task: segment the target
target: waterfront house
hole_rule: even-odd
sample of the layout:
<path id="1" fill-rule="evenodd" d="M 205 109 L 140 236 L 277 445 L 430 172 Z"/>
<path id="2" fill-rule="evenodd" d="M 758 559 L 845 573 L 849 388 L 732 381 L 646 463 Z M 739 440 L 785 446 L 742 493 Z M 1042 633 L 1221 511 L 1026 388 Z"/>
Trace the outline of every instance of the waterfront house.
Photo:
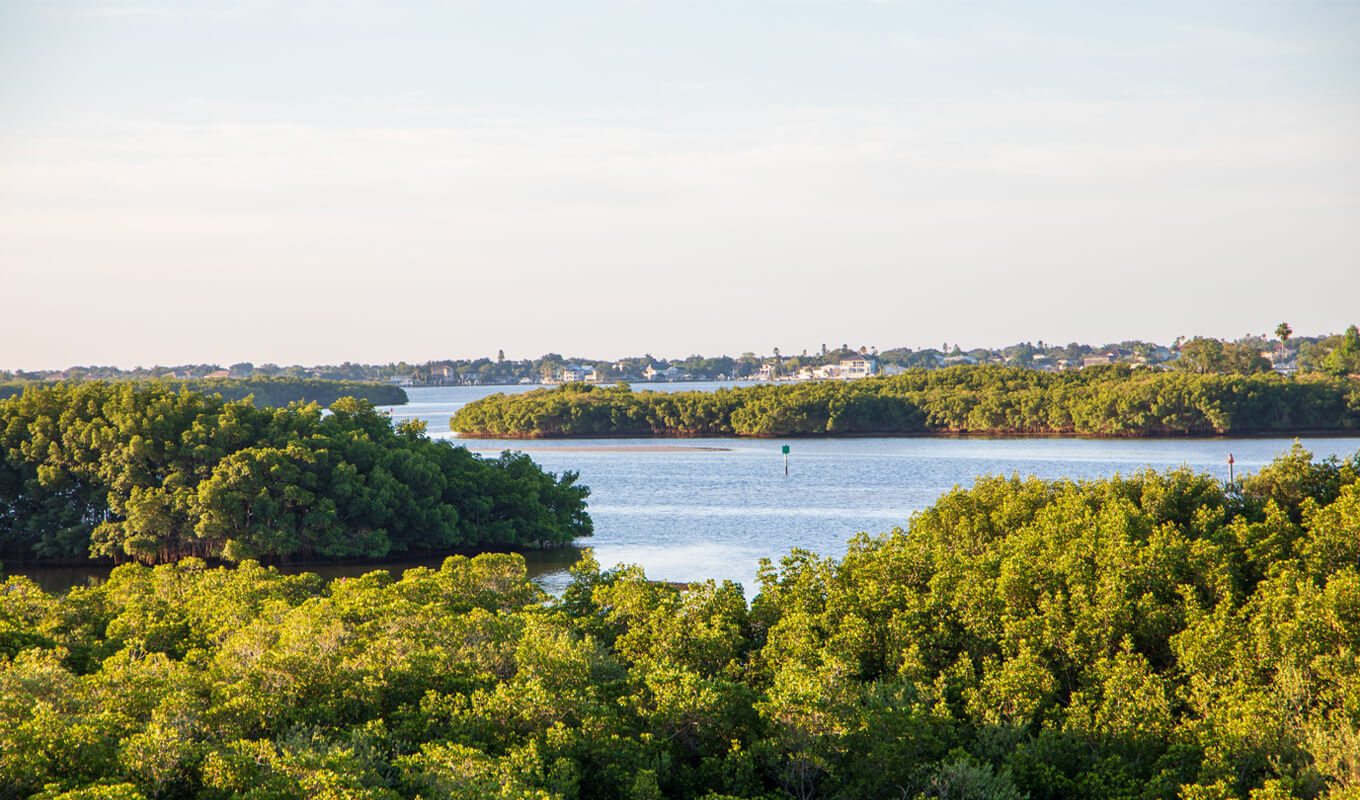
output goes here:
<path id="1" fill-rule="evenodd" d="M 655 364 L 651 364 L 644 370 L 643 374 L 646 379 L 650 381 L 655 380 L 660 380 L 673 381 L 689 377 L 677 367 L 672 365 L 663 368 L 659 365 Z"/>
<path id="2" fill-rule="evenodd" d="M 851 380 L 875 375 L 878 371 L 878 361 L 876 356 L 862 353 L 843 358 L 839 361 L 840 377 L 847 380 Z"/>

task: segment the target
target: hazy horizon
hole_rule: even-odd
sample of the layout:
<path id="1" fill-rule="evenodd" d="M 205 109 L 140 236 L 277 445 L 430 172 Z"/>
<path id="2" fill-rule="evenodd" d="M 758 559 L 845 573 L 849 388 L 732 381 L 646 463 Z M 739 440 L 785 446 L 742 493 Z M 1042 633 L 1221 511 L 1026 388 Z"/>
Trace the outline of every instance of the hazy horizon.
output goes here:
<path id="1" fill-rule="evenodd" d="M 1129 7 L 1069 3 L 801 2 L 369 2 L 0 0 L 0 368 L 33 370 L 85 365 L 420 363 L 443 358 L 640 355 L 674 358 L 831 345 L 1000 347 L 1020 341 L 1102 343 L 1270 332 L 1284 320 L 1300 335 L 1337 334 L 1360 317 L 1360 8 L 1328 2 L 1153 2 Z"/>
<path id="2" fill-rule="evenodd" d="M 350 359 L 335 361 L 290 362 L 272 359 L 258 360 L 251 359 L 139 363 L 117 364 L 78 363 L 32 367 L 12 367 L 0 364 L 0 370 L 31 372 L 52 370 L 59 371 L 75 368 L 102 368 L 111 367 L 126 371 L 194 365 L 215 365 L 224 368 L 240 363 L 249 363 L 256 367 L 272 365 L 280 368 L 338 366 L 349 363 L 371 366 L 404 363 L 414 366 L 441 361 L 473 361 L 484 358 L 496 360 L 497 352 L 482 354 L 446 355 L 417 359 L 399 357 L 379 361 L 363 362 Z M 1169 346 L 1174 345 L 1174 340 L 1168 341 L 1129 338 L 1109 341 L 1073 341 L 1054 342 L 1032 339 L 1002 344 L 947 342 L 950 352 L 956 345 L 965 353 L 979 349 L 1002 350 L 1026 342 L 1037 346 L 1041 342 L 1047 347 L 1065 347 L 1071 344 L 1086 345 L 1097 349 L 1132 341 Z M 582 352 L 563 352 L 547 349 L 532 355 L 505 353 L 506 361 L 534 361 L 553 353 L 567 360 L 612 361 L 649 355 L 643 352 L 620 352 L 604 356 Z M 771 357 L 773 348 L 753 349 L 748 347 L 736 350 L 679 353 L 650 353 L 654 360 L 672 362 L 695 356 L 713 358 L 726 356 L 736 358 L 748 352 L 763 358 Z M 885 351 L 904 348 L 914 351 L 941 350 L 940 343 L 935 345 L 924 344 L 918 347 L 897 344 L 882 346 L 843 342 L 834 345 L 828 341 L 826 345 L 829 351 L 836 351 L 845 343 L 852 351 L 864 347 Z M 806 354 L 810 356 L 821 353 L 821 343 L 814 347 L 800 348 L 780 348 L 782 357 L 789 358 Z M 1291 340 L 1296 341 L 1301 337 L 1338 335 L 1341 331 L 1313 334 L 1291 331 Z M 1246 335 L 1264 337 L 1271 341 L 1278 341 L 1273 332 L 1263 331 Z"/>

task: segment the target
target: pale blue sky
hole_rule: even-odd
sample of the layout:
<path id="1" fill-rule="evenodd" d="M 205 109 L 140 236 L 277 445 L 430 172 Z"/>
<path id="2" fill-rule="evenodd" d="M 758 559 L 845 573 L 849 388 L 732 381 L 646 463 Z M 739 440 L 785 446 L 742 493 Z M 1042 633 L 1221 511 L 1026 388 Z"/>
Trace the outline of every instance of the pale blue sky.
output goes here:
<path id="1" fill-rule="evenodd" d="M 57 368 L 77 364 L 384 361 L 562 352 L 593 357 L 796 350 L 841 342 L 879 346 L 1002 345 L 1024 340 L 1092 342 L 1265 332 L 1287 319 L 1301 335 L 1337 331 L 1360 319 L 1360 5 L 1316 2 L 981 3 L 935 2 L 304 2 L 0 0 L 0 368 Z"/>

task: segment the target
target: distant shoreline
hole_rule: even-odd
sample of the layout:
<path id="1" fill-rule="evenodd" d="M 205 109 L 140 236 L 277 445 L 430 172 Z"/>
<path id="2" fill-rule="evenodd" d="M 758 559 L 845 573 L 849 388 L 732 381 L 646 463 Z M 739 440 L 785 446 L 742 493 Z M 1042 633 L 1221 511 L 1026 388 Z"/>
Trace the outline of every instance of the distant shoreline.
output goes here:
<path id="1" fill-rule="evenodd" d="M 623 439 L 695 440 L 706 439 L 777 440 L 823 440 L 877 438 L 970 439 L 1081 439 L 1101 440 L 1122 439 L 1155 440 L 1205 439 L 1258 439 L 1307 437 L 1360 438 L 1360 429 L 1307 429 L 1301 428 L 1286 430 L 1235 431 L 1222 433 L 1213 432 L 1133 433 L 1098 433 L 1066 431 L 971 430 L 959 431 L 898 432 L 806 433 L 773 435 L 686 433 L 665 432 L 649 434 L 620 433 L 514 435 L 455 431 L 447 441 L 457 444 L 465 440 L 541 442 Z M 659 445 L 617 446 L 592 446 L 562 447 L 545 446 L 514 449 L 567 452 L 578 451 L 723 451 L 731 448 L 696 446 L 671 446 Z"/>

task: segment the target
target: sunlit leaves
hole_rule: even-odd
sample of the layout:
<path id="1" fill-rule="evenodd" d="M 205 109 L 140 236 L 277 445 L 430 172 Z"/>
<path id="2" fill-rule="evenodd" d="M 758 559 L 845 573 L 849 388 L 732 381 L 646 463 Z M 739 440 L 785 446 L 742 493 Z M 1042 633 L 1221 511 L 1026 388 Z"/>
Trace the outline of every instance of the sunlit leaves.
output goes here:
<path id="1" fill-rule="evenodd" d="M 1360 787 L 1360 568 L 1356 555 L 1357 487 L 1352 463 L 1315 463 L 1289 454 L 1240 493 L 1184 470 L 1077 483 L 990 477 L 946 496 L 902 530 L 857 538 L 840 561 L 797 550 L 761 570 L 761 592 L 749 606 L 739 586 L 709 582 L 680 586 L 649 581 L 636 566 L 604 570 L 586 557 L 560 602 L 530 583 L 519 555 L 459 557 L 394 578 L 384 570 L 327 583 L 313 576 L 285 576 L 251 561 L 228 571 L 191 558 L 170 566 L 120 566 L 105 584 L 50 598 L 24 578 L 0 586 L 0 798 L 519 798 L 581 800 L 600 798 L 1222 798 L 1268 800 L 1355 796 Z M 253 461 L 260 469 L 307 470 L 329 456 L 291 458 L 286 445 Z M 507 479 L 523 468 L 508 456 Z"/>
<path id="2" fill-rule="evenodd" d="M 487 460 L 427 436 L 418 425 L 394 429 L 391 420 L 364 401 L 344 397 L 327 417 L 315 404 L 270 409 L 151 385 L 93 383 L 36 388 L 0 403 L 0 549 L 33 550 L 44 556 L 80 557 L 90 555 L 158 564 L 192 556 L 239 561 L 253 558 L 382 557 L 393 551 L 437 552 L 460 546 L 499 545 L 535 546 L 564 542 L 592 532 L 584 501 L 589 492 L 570 471 L 559 478 L 544 472 L 523 453 Z"/>

